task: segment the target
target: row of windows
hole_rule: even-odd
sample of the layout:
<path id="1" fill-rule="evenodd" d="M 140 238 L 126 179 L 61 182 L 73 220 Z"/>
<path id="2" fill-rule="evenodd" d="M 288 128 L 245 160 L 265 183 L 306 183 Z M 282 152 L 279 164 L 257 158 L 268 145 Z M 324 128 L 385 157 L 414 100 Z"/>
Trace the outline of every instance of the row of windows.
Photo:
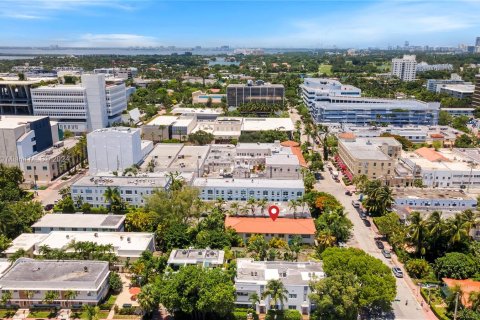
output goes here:
<path id="1" fill-rule="evenodd" d="M 67 92 L 57 91 L 51 92 L 53 91 L 45 92 L 32 91 L 32 97 L 41 96 L 48 96 L 52 97 L 59 96 L 84 96 L 84 91 L 80 92 Z"/>
<path id="2" fill-rule="evenodd" d="M 237 189 L 234 193 L 233 190 L 228 190 L 225 192 L 225 190 L 215 190 L 215 194 L 220 194 L 224 195 L 225 194 L 232 195 L 233 193 L 238 194 L 239 194 L 239 192 Z M 271 191 L 270 194 L 273 196 L 277 195 L 278 196 L 282 195 L 287 196 L 289 195 L 289 191 Z M 261 195 L 267 196 L 269 195 L 269 191 L 267 190 L 262 191 L 258 190 L 256 191 L 257 195 Z M 205 192 L 209 195 L 214 194 L 214 190 L 210 189 L 207 190 L 202 190 L 202 194 L 206 193 Z M 241 195 L 246 195 L 247 191 L 245 190 L 241 190 L 240 193 Z M 304 192 L 300 191 L 299 190 L 296 194 L 298 196 L 302 196 Z M 252 190 L 248 192 L 249 195 L 255 195 L 255 191 Z M 292 190 L 291 195 L 294 196 L 295 194 L 296 193 Z"/>

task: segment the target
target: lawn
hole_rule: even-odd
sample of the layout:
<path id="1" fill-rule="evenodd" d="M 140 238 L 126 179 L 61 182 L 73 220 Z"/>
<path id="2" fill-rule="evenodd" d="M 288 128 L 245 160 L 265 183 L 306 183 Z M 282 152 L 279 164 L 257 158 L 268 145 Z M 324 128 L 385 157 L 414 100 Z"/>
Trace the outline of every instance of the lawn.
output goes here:
<path id="1" fill-rule="evenodd" d="M 87 319 L 87 315 L 85 311 L 81 311 L 83 312 L 74 312 L 71 316 L 72 319 Z M 98 318 L 101 319 L 105 319 L 108 317 L 109 311 L 103 310 L 101 310 L 98 315 Z"/>
<path id="2" fill-rule="evenodd" d="M 140 319 L 140 316 L 136 315 L 121 315 L 115 314 L 113 318 L 114 319 Z"/>
<path id="3" fill-rule="evenodd" d="M 54 318 L 56 317 L 56 313 L 54 311 L 53 313 L 50 311 L 30 311 L 29 316 L 29 318 Z"/>
<path id="4" fill-rule="evenodd" d="M 322 74 L 327 74 L 325 75 L 329 76 L 333 75 L 332 70 L 332 65 L 325 64 L 321 64 L 319 67 L 319 73 Z"/>
<path id="5" fill-rule="evenodd" d="M 0 318 L 12 318 L 14 316 L 16 311 L 14 310 L 0 310 Z"/>

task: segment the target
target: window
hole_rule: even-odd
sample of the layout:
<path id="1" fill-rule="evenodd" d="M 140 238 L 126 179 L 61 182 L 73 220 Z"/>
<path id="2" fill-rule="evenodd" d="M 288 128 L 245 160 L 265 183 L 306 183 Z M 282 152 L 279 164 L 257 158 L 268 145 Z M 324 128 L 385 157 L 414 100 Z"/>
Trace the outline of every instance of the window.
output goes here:
<path id="1" fill-rule="evenodd" d="M 27 166 L 26 168 L 27 170 L 31 170 L 31 166 Z"/>
<path id="2" fill-rule="evenodd" d="M 48 167 L 46 166 L 44 166 L 42 167 L 43 171 L 47 171 L 48 169 Z"/>
<path id="3" fill-rule="evenodd" d="M 289 294 L 289 299 L 293 298 L 297 298 L 297 294 Z"/>
<path id="4" fill-rule="evenodd" d="M 290 305 L 289 304 L 288 309 L 292 310 L 296 310 L 296 306 L 294 305 Z"/>

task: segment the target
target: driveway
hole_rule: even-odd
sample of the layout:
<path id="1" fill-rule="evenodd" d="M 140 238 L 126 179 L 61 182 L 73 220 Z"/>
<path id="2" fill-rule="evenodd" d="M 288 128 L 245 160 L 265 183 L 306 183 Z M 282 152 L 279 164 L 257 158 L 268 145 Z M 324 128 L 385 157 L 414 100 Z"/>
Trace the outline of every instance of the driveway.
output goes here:
<path id="1" fill-rule="evenodd" d="M 406 274 L 402 265 L 397 262 L 395 263 L 390 259 L 386 259 L 375 245 L 374 238 L 378 236 L 372 228 L 374 228 L 372 221 L 372 227 L 366 227 L 355 208 L 351 204 L 352 199 L 359 199 L 354 195 L 352 197 L 345 195 L 345 186 L 341 183 L 335 183 L 327 169 L 324 175 L 324 179 L 317 182 L 314 189 L 330 193 L 336 197 L 345 208 L 346 213 L 354 225 L 352 234 L 352 238 L 348 245 L 359 248 L 371 255 L 383 261 L 388 267 L 399 266 L 404 270 L 405 278 L 396 278 L 397 290 L 397 296 L 392 305 L 395 316 L 395 319 L 413 320 L 422 319 L 437 319 L 431 312 L 427 312 L 422 309 L 419 302 L 422 298 L 418 294 L 417 289 L 412 289 L 408 286 L 413 284 Z"/>

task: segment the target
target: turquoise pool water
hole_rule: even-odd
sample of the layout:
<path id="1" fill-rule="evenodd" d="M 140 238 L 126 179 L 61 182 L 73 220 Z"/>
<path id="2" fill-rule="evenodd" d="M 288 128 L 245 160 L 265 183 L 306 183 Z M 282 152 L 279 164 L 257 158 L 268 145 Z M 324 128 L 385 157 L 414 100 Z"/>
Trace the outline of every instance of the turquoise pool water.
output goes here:
<path id="1" fill-rule="evenodd" d="M 210 96 L 213 99 L 220 99 L 225 96 L 222 95 L 212 95 Z M 199 98 L 204 99 L 208 99 L 209 97 L 209 96 L 205 95 L 200 95 Z"/>

